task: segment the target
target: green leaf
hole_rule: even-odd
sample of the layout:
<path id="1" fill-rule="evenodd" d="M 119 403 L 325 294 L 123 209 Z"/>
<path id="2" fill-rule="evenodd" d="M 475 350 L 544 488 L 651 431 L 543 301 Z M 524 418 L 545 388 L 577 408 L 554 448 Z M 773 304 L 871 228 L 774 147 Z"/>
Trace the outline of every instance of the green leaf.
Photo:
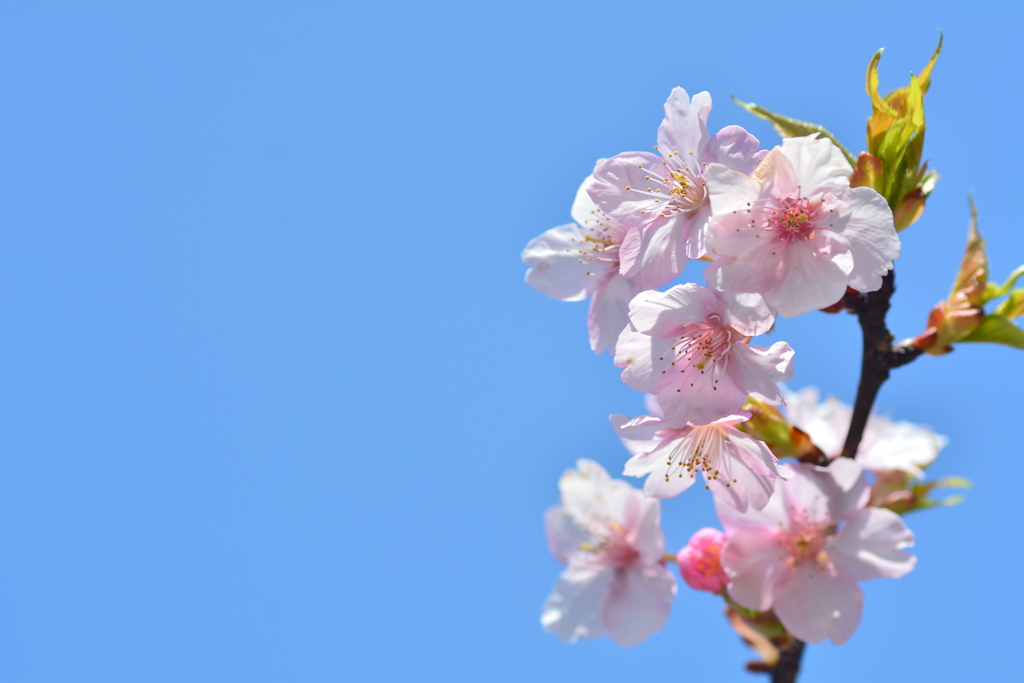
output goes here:
<path id="1" fill-rule="evenodd" d="M 952 476 L 914 485 L 913 490 L 916 501 L 914 509 L 924 509 L 933 507 L 958 505 L 964 501 L 964 496 L 959 494 L 949 495 L 942 498 L 934 498 L 929 495 L 934 491 L 940 489 L 956 488 L 963 489 L 970 489 L 974 486 L 970 481 L 962 477 Z"/>
<path id="2" fill-rule="evenodd" d="M 959 341 L 966 342 L 984 342 L 999 343 L 1024 350 L 1024 330 L 1012 323 L 1007 317 L 997 314 L 990 314 L 985 316 L 981 324 L 968 335 Z"/>
<path id="3" fill-rule="evenodd" d="M 993 312 L 996 314 L 1001 315 L 1008 319 L 1012 319 L 1024 315 L 1024 289 L 1016 289 L 1011 292 L 1009 297 L 1000 304 Z"/>
<path id="4" fill-rule="evenodd" d="M 996 288 L 986 290 L 987 301 L 1004 295 L 1010 291 L 1017 281 L 1024 273 L 1024 264 L 1013 271 L 1006 281 L 1001 285 Z M 992 295 L 988 296 L 990 290 Z"/>
<path id="5" fill-rule="evenodd" d="M 783 116 L 770 111 L 754 103 L 746 103 L 732 96 L 733 101 L 739 106 L 758 117 L 770 122 L 781 137 L 799 137 L 816 133 L 829 139 L 838 147 L 852 167 L 856 165 L 856 159 L 835 137 L 832 133 L 820 125 Z"/>

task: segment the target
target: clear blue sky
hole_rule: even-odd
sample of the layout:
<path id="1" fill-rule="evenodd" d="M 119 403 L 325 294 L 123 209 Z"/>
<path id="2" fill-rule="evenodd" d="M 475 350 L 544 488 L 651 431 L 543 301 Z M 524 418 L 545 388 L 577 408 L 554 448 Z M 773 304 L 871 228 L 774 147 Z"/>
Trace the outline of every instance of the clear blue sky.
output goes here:
<path id="1" fill-rule="evenodd" d="M 567 646 L 539 628 L 539 610 L 560 569 L 543 544 L 541 513 L 557 500 L 556 478 L 580 456 L 619 471 L 626 457 L 606 416 L 641 412 L 640 396 L 622 385 L 607 356 L 594 358 L 587 348 L 584 305 L 550 301 L 524 284 L 519 252 L 530 238 L 567 220 L 574 192 L 597 158 L 653 146 L 662 104 L 673 86 L 712 92 L 712 127 L 743 124 L 769 147 L 778 140 L 770 128 L 729 103 L 729 93 L 824 125 L 858 151 L 870 105 L 862 85 L 868 59 L 882 46 L 882 89 L 901 86 L 929 57 L 941 27 L 947 38 L 928 99 L 927 155 L 943 175 L 923 220 L 905 232 L 891 326 L 899 338 L 920 332 L 930 306 L 945 295 L 960 258 L 973 188 L 997 279 L 1024 261 L 1020 211 L 1022 14 L 1014 4 L 640 3 L 548 4 L 4 4 L 0 9 L 0 675 L 3 681 L 612 681 L 627 676 L 746 682 L 745 652 L 711 596 L 681 590 L 667 628 L 633 651 L 602 641 Z M 1000 681 L 1016 675 L 1020 632 L 1024 454 L 1020 433 L 1024 351 L 976 345 L 897 370 L 879 402 L 897 418 L 930 423 L 951 439 L 931 473 L 973 478 L 965 505 L 910 516 L 920 564 L 905 580 L 868 582 L 864 623 L 848 645 L 811 647 L 803 681 Z M 854 319 L 814 313 L 779 325 L 776 334 L 796 348 L 796 388 L 810 384 L 852 400 L 859 343 Z M 695 490 L 663 507 L 669 545 L 678 548 L 697 527 L 715 523 L 710 499 Z"/>

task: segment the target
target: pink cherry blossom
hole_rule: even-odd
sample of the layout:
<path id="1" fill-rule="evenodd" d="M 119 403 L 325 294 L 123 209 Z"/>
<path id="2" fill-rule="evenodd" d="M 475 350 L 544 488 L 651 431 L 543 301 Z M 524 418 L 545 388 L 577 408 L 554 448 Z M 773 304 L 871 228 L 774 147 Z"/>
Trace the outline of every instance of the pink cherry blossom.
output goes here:
<path id="1" fill-rule="evenodd" d="M 716 260 L 704 270 L 710 285 L 725 291 L 759 293 L 786 318 L 834 304 L 842 298 L 848 285 L 861 293 L 877 290 L 901 248 L 894 228 L 893 215 L 885 199 L 870 187 L 849 188 L 850 165 L 839 150 L 829 139 L 810 137 L 788 138 L 770 152 L 750 176 L 722 164 L 710 165 L 704 170 L 713 214 L 707 241 L 708 251 Z"/>
<path id="2" fill-rule="evenodd" d="M 559 300 L 576 301 L 592 297 L 587 320 L 591 347 L 596 354 L 610 348 L 613 354 L 615 341 L 628 322 L 628 304 L 635 294 L 645 289 L 639 282 L 627 279 L 619 273 L 619 249 L 627 230 L 609 218 L 591 199 L 586 189 L 594 180 L 590 175 L 579 188 L 570 214 L 577 224 L 559 225 L 530 241 L 522 253 L 522 261 L 531 267 L 526 274 L 526 281 L 538 291 Z"/>
<path id="3" fill-rule="evenodd" d="M 658 501 L 647 498 L 624 481 L 611 479 L 606 471 L 595 462 L 580 458 L 576 470 L 567 470 L 559 482 L 563 504 L 547 510 L 545 522 L 549 550 L 566 567 L 543 609 L 541 622 L 545 629 L 570 643 L 582 638 L 598 638 L 606 633 L 617 643 L 624 646 L 635 646 L 665 625 L 677 589 L 674 577 L 663 563 L 665 543 L 660 526 L 660 507 Z"/>
<path id="4" fill-rule="evenodd" d="M 712 106 L 708 92 L 697 93 L 691 100 L 683 88 L 675 88 L 665 104 L 665 117 L 658 131 L 658 155 L 644 152 L 627 152 L 610 159 L 595 171 L 595 183 L 589 188 L 592 198 L 608 215 L 629 229 L 621 248 L 621 273 L 651 287 L 659 287 L 681 274 L 688 259 L 701 258 L 705 253 L 705 234 L 711 213 L 703 175 L 704 166 L 716 162 L 742 173 L 751 173 L 762 156 L 757 139 L 738 126 L 728 126 L 712 137 L 708 133 L 706 122 Z"/>
<path id="5" fill-rule="evenodd" d="M 720 563 L 721 553 L 727 537 L 721 531 L 711 528 L 701 528 L 691 538 L 687 546 L 680 550 L 677 556 L 677 564 L 681 575 L 688 585 L 695 590 L 722 594 L 729 580 Z"/>
<path id="6" fill-rule="evenodd" d="M 882 415 L 872 414 L 869 418 L 855 459 L 868 471 L 879 473 L 889 470 L 900 470 L 916 478 L 924 477 L 924 468 L 931 464 L 948 441 L 947 437 L 937 434 L 929 427 L 904 421 L 894 421 Z M 783 389 L 783 394 L 786 400 L 786 412 L 790 422 L 808 434 L 812 441 L 829 457 L 838 457 L 842 451 L 852 414 L 851 408 L 832 396 L 820 402 L 817 388 L 807 387 L 796 393 Z"/>
<path id="7" fill-rule="evenodd" d="M 630 324 L 622 333 L 616 345 L 615 366 L 622 368 L 622 381 L 637 390 L 656 394 L 668 426 L 703 425 L 736 413 L 752 395 L 773 405 L 783 401 L 775 382 L 791 379 L 793 350 L 784 342 L 777 342 L 768 349 L 747 344 L 745 339 L 769 331 L 775 316 L 759 295 L 724 293 L 689 283 L 676 286 L 665 292 L 643 291 L 631 301 L 629 312 Z"/>
<path id="8" fill-rule="evenodd" d="M 663 499 L 676 496 L 694 483 L 698 470 L 702 473 L 707 488 L 712 489 L 716 496 L 743 511 L 749 506 L 763 508 L 774 489 L 776 480 L 790 478 L 793 474 L 781 465 L 765 444 L 738 430 L 735 426 L 751 418 L 750 412 L 741 411 L 707 425 L 670 428 L 661 417 L 643 416 L 631 420 L 624 415 L 617 414 L 609 417 L 619 436 L 626 440 L 637 440 L 646 444 L 657 438 L 657 443 L 649 451 L 636 454 L 627 462 L 623 473 L 628 476 L 648 476 L 643 489 L 646 496 Z"/>
<path id="9" fill-rule="evenodd" d="M 798 463 L 793 479 L 779 484 L 767 505 L 760 512 L 752 509 L 742 514 L 723 501 L 716 501 L 716 509 L 728 536 L 722 555 L 722 564 L 729 578 L 728 593 L 741 606 L 758 611 L 773 610 L 787 630 L 802 641 L 814 643 L 829 639 L 837 645 L 846 642 L 860 623 L 864 595 L 856 582 L 881 577 L 900 578 L 912 569 L 917 559 L 902 549 L 913 545 L 914 537 L 897 514 L 885 509 L 866 507 L 870 492 L 863 470 L 854 460 L 841 457 L 825 469 Z"/>

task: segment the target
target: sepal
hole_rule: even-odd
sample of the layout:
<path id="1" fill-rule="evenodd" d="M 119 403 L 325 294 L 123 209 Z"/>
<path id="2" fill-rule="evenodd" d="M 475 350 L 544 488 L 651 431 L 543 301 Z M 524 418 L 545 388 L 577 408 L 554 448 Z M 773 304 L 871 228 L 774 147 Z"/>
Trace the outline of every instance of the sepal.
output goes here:
<path id="1" fill-rule="evenodd" d="M 751 397 L 743 409 L 751 413 L 751 418 L 736 427 L 757 440 L 764 442 L 778 459 L 793 458 L 812 464 L 827 464 L 828 458 L 818 447 L 814 445 L 806 432 L 788 422 L 777 407 Z"/>
<path id="2" fill-rule="evenodd" d="M 900 470 L 888 470 L 879 474 L 872 485 L 869 506 L 883 508 L 902 515 L 908 512 L 939 506 L 951 506 L 961 503 L 965 498 L 961 495 L 953 495 L 942 498 L 934 498 L 930 496 L 934 490 L 949 488 L 969 489 L 973 486 L 970 481 L 961 477 L 946 477 L 936 480 L 913 483 L 909 474 Z"/>

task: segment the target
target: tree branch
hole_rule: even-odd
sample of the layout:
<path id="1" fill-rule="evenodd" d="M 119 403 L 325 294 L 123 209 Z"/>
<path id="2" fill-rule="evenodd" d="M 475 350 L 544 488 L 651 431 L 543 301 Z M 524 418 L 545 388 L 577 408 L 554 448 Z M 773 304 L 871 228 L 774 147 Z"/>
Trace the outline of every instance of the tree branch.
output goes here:
<path id="1" fill-rule="evenodd" d="M 801 660 L 805 645 L 802 641 L 794 639 L 790 647 L 780 652 L 779 660 L 771 673 L 771 679 L 772 683 L 794 683 L 799 672 L 800 668 Z"/>
<path id="2" fill-rule="evenodd" d="M 850 425 L 841 456 L 852 458 L 856 456 L 867 422 L 880 389 L 889 376 L 891 369 L 907 364 L 921 355 L 922 350 L 909 346 L 893 346 L 893 336 L 887 327 L 885 318 L 890 306 L 890 300 L 895 290 L 894 271 L 890 271 L 884 276 L 881 288 L 865 295 L 849 289 L 841 302 L 841 308 L 857 315 L 862 332 L 863 346 L 860 380 Z M 795 640 L 793 645 L 780 653 L 780 659 L 772 671 L 772 683 L 794 683 L 799 672 L 804 646 L 803 642 Z"/>

